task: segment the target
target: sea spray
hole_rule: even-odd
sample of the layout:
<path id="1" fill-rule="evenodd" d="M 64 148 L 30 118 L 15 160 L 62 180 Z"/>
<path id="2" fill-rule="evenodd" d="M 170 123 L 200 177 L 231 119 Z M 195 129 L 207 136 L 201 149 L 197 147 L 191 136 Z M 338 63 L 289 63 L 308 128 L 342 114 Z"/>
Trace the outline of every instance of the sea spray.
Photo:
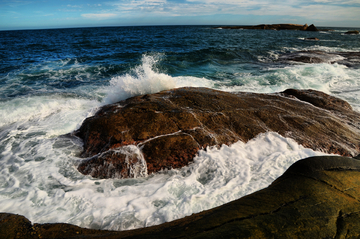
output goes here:
<path id="1" fill-rule="evenodd" d="M 161 54 L 155 55 L 143 55 L 141 60 L 142 64 L 136 67 L 132 70 L 132 74 L 128 73 L 124 75 L 113 77 L 110 81 L 110 85 L 108 89 L 108 93 L 104 100 L 104 104 L 114 103 L 118 101 L 126 99 L 133 96 L 155 93 L 165 90 L 175 88 L 176 84 L 172 77 L 166 74 L 162 73 L 158 73 L 156 70 L 156 64 L 159 62 Z"/>

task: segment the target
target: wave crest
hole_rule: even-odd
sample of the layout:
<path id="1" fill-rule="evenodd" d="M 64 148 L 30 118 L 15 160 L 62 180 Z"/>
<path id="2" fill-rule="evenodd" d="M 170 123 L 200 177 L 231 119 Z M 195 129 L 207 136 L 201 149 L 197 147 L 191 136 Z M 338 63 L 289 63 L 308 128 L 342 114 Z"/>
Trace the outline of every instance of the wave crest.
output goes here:
<path id="1" fill-rule="evenodd" d="M 107 95 L 104 99 L 104 103 L 107 104 L 114 103 L 135 96 L 147 94 L 156 93 L 164 90 L 168 90 L 176 87 L 176 84 L 173 78 L 169 75 L 157 72 L 156 67 L 161 58 L 161 54 L 155 55 L 142 55 L 142 64 L 136 67 L 132 70 L 132 74 L 128 73 L 124 75 L 114 77 L 110 80 L 110 84 Z"/>

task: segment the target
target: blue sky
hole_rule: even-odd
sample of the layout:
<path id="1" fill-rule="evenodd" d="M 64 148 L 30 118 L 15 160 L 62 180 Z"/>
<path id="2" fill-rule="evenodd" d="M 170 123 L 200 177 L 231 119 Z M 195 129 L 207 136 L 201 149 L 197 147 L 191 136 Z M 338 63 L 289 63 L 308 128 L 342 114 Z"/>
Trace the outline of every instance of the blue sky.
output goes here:
<path id="1" fill-rule="evenodd" d="M 106 1 L 92 0 L 41 0 L 37 1 L 29 0 L 0 0 L 0 30 L 27 29 L 57 28 L 78 27 L 109 26 L 154 25 L 252 25 L 265 23 L 270 24 L 279 23 L 314 24 L 318 26 L 360 27 L 360 0 L 290 0 L 286 1 L 280 0 L 151 0 L 147 1 L 139 0 L 110 0 Z"/>

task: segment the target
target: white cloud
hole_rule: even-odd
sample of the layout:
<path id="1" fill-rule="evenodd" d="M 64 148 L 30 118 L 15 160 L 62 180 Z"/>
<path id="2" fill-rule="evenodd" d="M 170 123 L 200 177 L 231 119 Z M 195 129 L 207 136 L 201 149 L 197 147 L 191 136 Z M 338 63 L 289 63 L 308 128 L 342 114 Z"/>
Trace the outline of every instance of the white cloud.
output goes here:
<path id="1" fill-rule="evenodd" d="M 292 17 L 294 18 L 299 17 L 309 19 L 308 21 L 316 24 L 315 20 L 323 21 L 327 21 L 335 19 L 350 20 L 360 20 L 360 11 L 359 0 L 290 0 L 286 1 L 276 0 L 188 0 L 179 2 L 166 0 L 123 0 L 114 2 L 107 2 L 106 5 L 111 5 L 113 14 L 123 17 L 141 17 L 145 16 L 149 17 L 172 16 L 196 16 L 220 14 L 245 15 L 255 15 L 262 16 L 267 15 Z M 97 14 L 83 16 L 95 18 Z M 99 18 L 103 14 L 99 14 Z"/>
<path id="2" fill-rule="evenodd" d="M 81 14 L 82 17 L 93 19 L 105 19 L 112 18 L 117 16 L 117 14 L 113 13 L 88 13 L 86 14 Z"/>
<path id="3" fill-rule="evenodd" d="M 80 5 L 72 5 L 68 4 L 67 7 L 76 8 L 82 8 L 82 6 Z"/>

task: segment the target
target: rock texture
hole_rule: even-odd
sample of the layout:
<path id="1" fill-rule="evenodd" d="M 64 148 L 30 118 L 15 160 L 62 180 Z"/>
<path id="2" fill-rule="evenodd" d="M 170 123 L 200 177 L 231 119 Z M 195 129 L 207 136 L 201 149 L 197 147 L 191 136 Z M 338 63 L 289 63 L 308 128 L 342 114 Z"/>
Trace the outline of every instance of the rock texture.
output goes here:
<path id="1" fill-rule="evenodd" d="M 190 164 L 199 149 L 211 146 L 229 145 L 239 140 L 246 142 L 261 133 L 269 131 L 277 132 L 283 136 L 292 138 L 304 146 L 316 150 L 348 156 L 354 156 L 360 152 L 360 136 L 359 113 L 353 111 L 348 103 L 342 100 L 314 90 L 298 90 L 290 89 L 277 94 L 231 93 L 204 88 L 180 88 L 155 94 L 135 97 L 113 104 L 104 107 L 98 111 L 96 115 L 85 120 L 80 128 L 75 134 L 84 140 L 84 150 L 80 156 L 87 158 L 78 167 L 80 172 L 99 178 L 140 176 L 159 171 L 163 169 L 178 168 Z"/>
<path id="2" fill-rule="evenodd" d="M 6 235 L 2 238 L 128 238 L 166 239 L 175 238 L 321 238 L 360 238 L 360 163 L 358 159 L 336 156 L 322 156 L 304 159 L 295 163 L 280 177 L 267 188 L 221 206 L 171 222 L 147 228 L 120 232 L 100 231 L 80 228 L 69 224 L 31 224 L 28 220 L 21 216 L 9 214 L 0 214 L 0 235 Z"/>
<path id="3" fill-rule="evenodd" d="M 311 31 L 318 31 L 318 30 L 313 24 L 309 26 L 307 24 L 303 25 L 297 24 L 260 24 L 262 25 L 246 26 L 224 26 L 218 27 L 216 28 L 229 29 L 254 29 L 261 30 L 259 29 L 266 30 L 292 30 Z"/>

